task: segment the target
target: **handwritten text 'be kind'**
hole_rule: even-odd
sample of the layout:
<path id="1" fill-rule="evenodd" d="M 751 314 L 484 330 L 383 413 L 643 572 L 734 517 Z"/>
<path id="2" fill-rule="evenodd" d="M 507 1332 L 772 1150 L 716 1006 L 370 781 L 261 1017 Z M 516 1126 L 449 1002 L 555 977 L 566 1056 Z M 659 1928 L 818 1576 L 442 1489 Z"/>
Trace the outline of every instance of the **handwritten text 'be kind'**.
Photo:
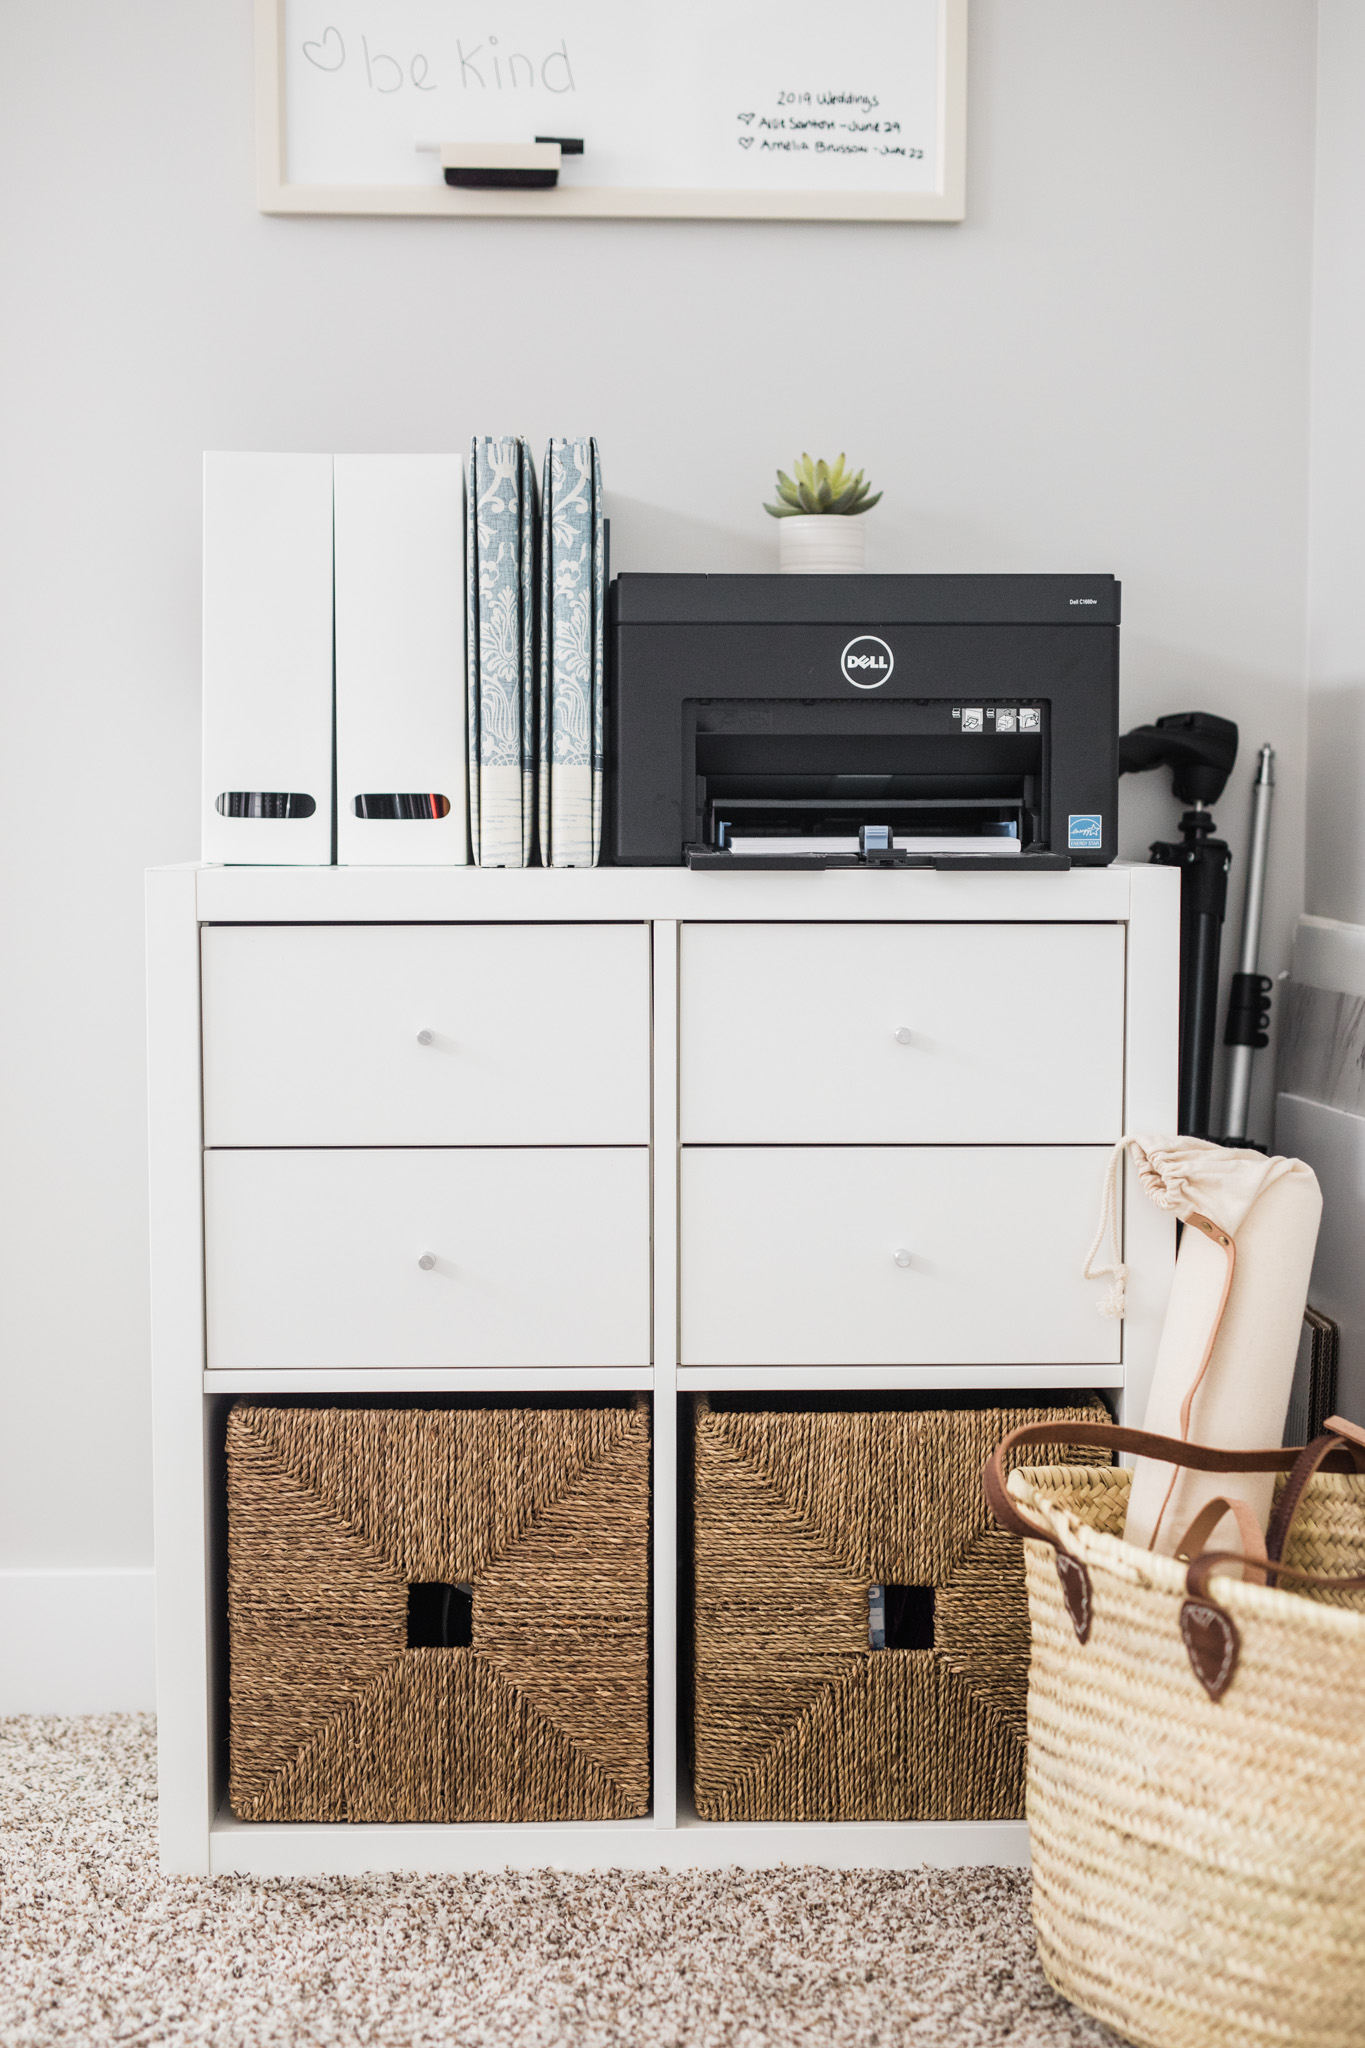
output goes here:
<path id="1" fill-rule="evenodd" d="M 534 89 L 538 79 L 544 90 L 557 94 L 576 91 L 566 42 L 549 52 L 538 64 L 524 52 L 503 53 L 496 36 L 489 36 L 486 44 L 476 44 L 467 54 L 457 38 L 456 53 L 462 89 L 500 90 Z M 425 54 L 417 51 L 405 63 L 388 53 L 373 51 L 362 34 L 360 42 L 367 83 L 372 90 L 388 95 L 409 86 L 423 92 L 438 90 L 439 81 L 430 77 L 430 64 Z M 304 40 L 301 51 L 310 64 L 325 73 L 339 73 L 347 63 L 347 49 L 340 31 L 329 25 L 319 40 Z"/>

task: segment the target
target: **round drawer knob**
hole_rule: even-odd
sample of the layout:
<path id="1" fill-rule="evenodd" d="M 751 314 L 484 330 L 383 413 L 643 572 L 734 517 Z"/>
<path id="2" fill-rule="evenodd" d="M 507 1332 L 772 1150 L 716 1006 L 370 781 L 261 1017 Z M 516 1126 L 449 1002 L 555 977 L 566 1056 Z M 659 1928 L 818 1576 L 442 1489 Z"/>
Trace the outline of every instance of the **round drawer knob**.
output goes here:
<path id="1" fill-rule="evenodd" d="M 901 1268 L 909 1268 L 912 1263 L 912 1254 L 907 1248 L 897 1248 L 893 1255 L 895 1264 Z"/>
<path id="2" fill-rule="evenodd" d="M 430 1271 L 435 1268 L 436 1262 L 435 1256 L 427 1252 L 419 1256 L 418 1263 L 420 1269 L 424 1271 Z M 908 1253 L 906 1256 L 908 1264 Z"/>
<path id="3" fill-rule="evenodd" d="M 417 1035 L 417 1043 L 422 1046 L 429 1046 L 433 1043 L 434 1035 L 430 1029 L 421 1029 Z"/>
<path id="4" fill-rule="evenodd" d="M 894 1036 L 896 1043 L 905 1046 L 912 1044 L 913 1032 L 907 1027 L 902 1026 L 896 1029 Z"/>

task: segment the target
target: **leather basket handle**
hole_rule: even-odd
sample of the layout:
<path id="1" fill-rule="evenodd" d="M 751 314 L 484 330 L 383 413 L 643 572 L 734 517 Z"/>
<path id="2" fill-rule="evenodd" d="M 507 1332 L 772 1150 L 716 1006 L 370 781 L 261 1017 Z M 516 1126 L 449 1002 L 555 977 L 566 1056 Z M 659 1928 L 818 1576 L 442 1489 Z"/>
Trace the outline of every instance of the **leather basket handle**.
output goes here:
<path id="1" fill-rule="evenodd" d="M 1009 1532 L 1028 1539 L 1046 1541 L 1056 1549 L 1065 1548 L 1049 1529 L 1027 1517 L 1007 1491 L 1006 1460 L 1012 1452 L 1030 1445 L 1079 1446 L 1146 1456 L 1191 1469 L 1215 1473 L 1292 1472 L 1301 1453 L 1284 1447 L 1231 1452 L 1113 1424 L 1074 1422 L 1024 1425 L 1008 1434 L 986 1462 L 982 1478 L 987 1502 L 996 1521 Z M 1362 1448 L 1352 1456 L 1345 1444 L 1328 1445 L 1323 1458 L 1340 1452 L 1337 1469 L 1365 1469 L 1365 1435 L 1362 1431 Z"/>
<path id="2" fill-rule="evenodd" d="M 1365 1471 L 1365 1430 L 1339 1416 L 1327 1418 L 1323 1433 L 1300 1451 L 1266 1531 L 1266 1554 L 1273 1564 L 1278 1564 L 1283 1555 L 1290 1531 L 1308 1484 L 1337 1449 L 1353 1453 L 1356 1473 Z M 1276 1579 L 1273 1572 L 1266 1583 L 1273 1585 Z"/>
<path id="3" fill-rule="evenodd" d="M 1290 1478 L 1280 1505 L 1289 1509 L 1270 1526 L 1281 1547 L 1273 1550 L 1268 1537 L 1265 1556 L 1230 1551 L 1202 1552 L 1189 1564 L 1180 1622 L 1182 1638 L 1195 1676 L 1213 1701 L 1221 1699 L 1235 1674 L 1241 1643 L 1233 1618 L 1209 1595 L 1209 1580 L 1217 1566 L 1235 1563 L 1273 1585 L 1277 1576 L 1326 1590 L 1365 1591 L 1365 1578 L 1333 1579 L 1288 1568 L 1279 1563 L 1284 1541 L 1310 1478 L 1322 1468 L 1365 1472 L 1365 1430 L 1333 1416 L 1326 1434 L 1301 1450 L 1282 1447 L 1242 1451 L 1226 1451 L 1116 1425 L 1092 1423 L 1027 1424 L 1009 1433 L 984 1464 L 983 1485 L 990 1512 L 1001 1527 L 1023 1539 L 1045 1541 L 1054 1551 L 1063 1598 L 1079 1641 L 1087 1642 L 1094 1610 L 1089 1571 L 1045 1524 L 1030 1519 L 1008 1492 L 1005 1461 L 1011 1453 L 1028 1445 L 1078 1445 L 1148 1456 L 1188 1469 L 1217 1473 L 1289 1472 Z M 1208 1535 L 1198 1516 L 1187 1535 L 1198 1542 Z"/>
<path id="4" fill-rule="evenodd" d="M 1244 1579 L 1255 1568 L 1254 1575 L 1264 1584 L 1269 1563 L 1265 1541 L 1258 1520 L 1247 1502 L 1239 1498 L 1220 1496 L 1205 1503 L 1189 1524 L 1176 1552 L 1177 1561 L 1186 1563 L 1203 1554 L 1214 1531 L 1225 1517 L 1230 1515 L 1235 1521 L 1244 1555 L 1251 1561 L 1244 1572 Z"/>
<path id="5" fill-rule="evenodd" d="M 1192 1561 L 1187 1572 L 1186 1593 L 1180 1616 L 1181 1633 L 1195 1676 L 1213 1701 L 1221 1700 L 1235 1674 L 1240 1654 L 1240 1636 L 1233 1618 L 1209 1593 L 1209 1582 L 1215 1570 L 1234 1563 L 1253 1568 L 1257 1561 L 1239 1552 L 1206 1551 Z M 1321 1590 L 1365 1592 L 1365 1576 L 1335 1578 L 1280 1565 L 1274 1572 L 1262 1567 L 1268 1585 L 1281 1578 Z"/>
<path id="6" fill-rule="evenodd" d="M 1217 1568 L 1239 1562 L 1245 1575 L 1254 1574 L 1272 1588 L 1284 1580 L 1325 1591 L 1365 1591 L 1365 1576 L 1335 1578 L 1286 1566 L 1280 1561 L 1309 1482 L 1325 1465 L 1365 1472 L 1365 1430 L 1339 1416 L 1329 1417 L 1324 1433 L 1304 1447 L 1297 1455 L 1267 1531 L 1264 1558 L 1250 1544 L 1245 1552 L 1205 1551 L 1195 1556 L 1187 1571 L 1186 1598 L 1181 1611 L 1181 1631 L 1194 1673 L 1212 1700 L 1220 1700 L 1234 1677 L 1240 1653 L 1240 1637 L 1232 1616 L 1211 1596 L 1210 1581 Z M 1190 1532 L 1190 1549 L 1212 1529 L 1197 1527 L 1198 1517 Z"/>

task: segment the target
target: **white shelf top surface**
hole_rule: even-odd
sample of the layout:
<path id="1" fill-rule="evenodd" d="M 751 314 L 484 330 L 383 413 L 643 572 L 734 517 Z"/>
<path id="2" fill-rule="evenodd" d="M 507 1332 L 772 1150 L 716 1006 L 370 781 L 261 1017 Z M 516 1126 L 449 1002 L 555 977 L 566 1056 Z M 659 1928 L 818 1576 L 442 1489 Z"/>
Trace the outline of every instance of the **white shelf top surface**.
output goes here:
<path id="1" fill-rule="evenodd" d="M 1135 889 L 1179 891 L 1179 871 L 1117 862 L 1108 867 L 1035 874 L 919 870 L 719 873 L 677 867 L 513 870 L 442 866 L 404 868 L 223 866 L 192 863 L 201 922 L 504 921 L 543 922 L 651 919 L 852 921 L 1125 921 L 1131 916 Z"/>

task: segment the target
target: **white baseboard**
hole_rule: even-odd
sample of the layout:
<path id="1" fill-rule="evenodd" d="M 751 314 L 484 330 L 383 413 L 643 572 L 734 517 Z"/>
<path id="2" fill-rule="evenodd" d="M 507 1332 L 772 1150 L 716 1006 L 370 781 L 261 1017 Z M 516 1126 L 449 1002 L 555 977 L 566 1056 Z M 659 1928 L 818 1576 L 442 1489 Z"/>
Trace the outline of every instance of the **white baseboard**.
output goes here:
<path id="1" fill-rule="evenodd" d="M 155 1702 L 154 1572 L 149 1569 L 0 1570 L 0 1715 L 37 1713 L 86 1714 L 153 1710 Z"/>

